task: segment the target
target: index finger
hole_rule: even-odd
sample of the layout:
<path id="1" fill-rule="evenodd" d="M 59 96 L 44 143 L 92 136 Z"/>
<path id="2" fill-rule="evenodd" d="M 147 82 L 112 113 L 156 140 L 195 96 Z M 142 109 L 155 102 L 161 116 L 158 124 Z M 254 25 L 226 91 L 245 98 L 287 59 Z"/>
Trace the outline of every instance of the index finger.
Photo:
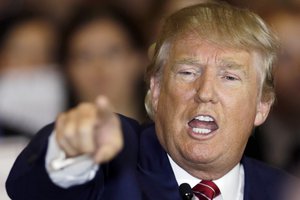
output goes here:
<path id="1" fill-rule="evenodd" d="M 109 101 L 107 97 L 100 95 L 102 96 L 98 96 L 96 100 L 97 112 L 98 118 L 101 119 L 100 123 L 106 123 L 115 117 L 114 109 L 112 105 Z"/>

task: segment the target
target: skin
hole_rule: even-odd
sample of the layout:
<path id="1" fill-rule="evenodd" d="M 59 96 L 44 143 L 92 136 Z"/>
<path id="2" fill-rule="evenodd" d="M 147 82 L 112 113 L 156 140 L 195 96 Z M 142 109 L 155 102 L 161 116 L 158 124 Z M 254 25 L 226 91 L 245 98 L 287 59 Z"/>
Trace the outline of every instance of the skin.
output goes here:
<path id="1" fill-rule="evenodd" d="M 58 117 L 55 129 L 55 133 L 56 139 L 61 149 L 65 152 L 67 157 L 74 157 L 85 154 L 89 155 L 94 159 L 95 163 L 103 163 L 108 161 L 115 157 L 119 153 L 123 146 L 123 138 L 119 118 L 112 111 L 114 108 L 107 98 L 103 96 L 99 96 L 95 102 L 96 103 L 82 103 L 75 108 L 63 113 Z"/>
<path id="2" fill-rule="evenodd" d="M 53 62 L 53 52 L 55 48 L 56 38 L 55 32 L 52 26 L 46 22 L 37 20 L 32 20 L 18 25 L 11 30 L 5 40 L 4 46 L 0 53 L 1 59 L 0 64 L 4 70 L 14 69 L 27 70 L 35 69 Z"/>
<path id="3" fill-rule="evenodd" d="M 163 73 L 161 77 L 152 77 L 151 82 L 152 102 L 154 106 L 156 127 L 157 135 L 161 144 L 179 166 L 183 168 L 192 175 L 201 179 L 217 179 L 221 177 L 234 167 L 240 160 L 253 127 L 261 124 L 267 116 L 270 108 L 270 104 L 259 100 L 258 74 L 256 70 L 257 58 L 255 54 L 240 50 L 217 46 L 190 35 L 180 40 L 175 41 L 170 53 L 167 64 L 164 67 Z M 218 125 L 218 129 L 206 135 L 196 134 L 187 123 L 198 115 L 205 115 L 213 117 Z"/>
<path id="4" fill-rule="evenodd" d="M 267 117 L 270 107 L 270 103 L 260 101 L 257 67 L 259 58 L 255 53 L 251 53 L 238 49 L 232 49 L 211 44 L 190 35 L 175 42 L 161 76 L 152 76 L 151 81 L 151 88 L 152 102 L 155 112 L 155 118 L 157 135 L 161 144 L 176 163 L 192 175 L 201 179 L 217 179 L 223 176 L 239 162 L 253 127 L 261 124 Z M 113 108 L 110 102 L 104 97 L 99 97 L 95 103 L 86 103 L 60 115 L 56 126 L 56 137 L 59 144 L 69 157 L 85 154 L 90 154 L 94 159 L 96 163 L 102 163 L 113 159 L 123 147 L 122 131 L 118 117 L 112 112 Z M 218 129 L 206 135 L 197 134 L 189 127 L 188 122 L 199 114 L 212 116 L 218 125 Z"/>
<path id="5" fill-rule="evenodd" d="M 58 117 L 56 125 L 56 138 L 58 143 L 62 150 L 66 152 L 67 157 L 72 157 L 84 154 L 88 154 L 98 163 L 107 162 L 116 156 L 123 147 L 123 141 L 119 118 L 113 113 L 118 112 L 137 119 L 141 119 L 140 113 L 136 96 L 135 85 L 137 80 L 143 72 L 142 64 L 144 60 L 140 54 L 130 46 L 129 41 L 123 29 L 117 24 L 111 20 L 99 19 L 86 24 L 73 34 L 70 40 L 69 47 L 69 57 L 67 61 L 69 76 L 82 102 L 76 107 L 68 111 L 63 113 Z"/>
<path id="6" fill-rule="evenodd" d="M 136 93 L 136 84 L 142 76 L 143 70 L 143 59 L 140 52 L 131 46 L 128 36 L 120 26 L 111 20 L 105 19 L 99 19 L 88 23 L 75 32 L 72 37 L 69 44 L 69 57 L 67 63 L 69 76 L 74 87 L 76 94 L 81 102 L 94 102 L 96 98 L 99 94 L 104 95 L 109 98 L 118 113 L 121 113 L 136 119 L 141 119 L 138 103 L 139 99 Z"/>

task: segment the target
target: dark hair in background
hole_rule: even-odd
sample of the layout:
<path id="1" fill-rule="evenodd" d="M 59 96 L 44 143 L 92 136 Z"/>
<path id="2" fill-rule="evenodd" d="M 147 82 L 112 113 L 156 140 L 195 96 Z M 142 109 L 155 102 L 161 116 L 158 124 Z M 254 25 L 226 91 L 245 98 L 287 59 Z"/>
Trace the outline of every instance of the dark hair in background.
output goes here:
<path id="1" fill-rule="evenodd" d="M 43 21 L 47 23 L 49 23 L 49 25 L 53 26 L 53 28 L 58 30 L 58 28 L 53 20 L 51 19 L 46 15 L 40 12 L 34 11 L 27 9 L 23 9 L 25 10 L 21 10 L 17 13 L 11 14 L 13 15 L 8 15 L 0 20 L 0 51 L 1 51 L 5 42 L 6 37 L 10 34 L 13 29 L 18 26 L 32 21 Z M 53 52 L 55 53 L 54 58 L 56 60 L 58 60 L 58 52 Z M 59 34 L 57 34 L 58 38 L 57 44 L 59 44 Z"/>
<path id="2" fill-rule="evenodd" d="M 63 64 L 68 57 L 68 53 L 69 43 L 72 36 L 84 26 L 89 23 L 101 19 L 106 19 L 114 22 L 122 27 L 122 28 L 127 35 L 129 40 L 132 47 L 142 51 L 146 51 L 146 43 L 143 38 L 141 31 L 137 27 L 132 19 L 119 9 L 115 7 L 109 6 L 105 6 L 84 6 L 78 9 L 67 25 L 63 28 L 62 35 L 62 41 L 60 51 L 60 60 Z"/>
<path id="3" fill-rule="evenodd" d="M 73 36 L 83 27 L 89 23 L 97 20 L 106 19 L 116 23 L 122 28 L 127 35 L 130 44 L 132 48 L 136 49 L 137 51 L 146 52 L 147 48 L 146 46 L 146 42 L 143 37 L 141 30 L 135 24 L 133 19 L 132 19 L 121 10 L 118 8 L 111 6 L 86 6 L 79 8 L 66 26 L 64 27 L 62 35 L 62 41 L 60 49 L 59 58 L 60 62 L 63 66 L 63 70 L 66 70 L 66 62 L 69 56 L 69 51 L 70 41 Z M 74 89 L 71 84 L 69 77 L 66 77 L 69 90 L 69 107 L 74 107 L 78 103 L 78 99 L 76 97 Z M 146 87 L 142 77 L 141 82 L 136 88 L 141 91 L 141 98 L 144 99 Z"/>
<path id="4" fill-rule="evenodd" d="M 13 29 L 19 26 L 29 22 L 36 21 L 44 21 L 50 25 L 53 26 L 54 29 L 57 28 L 55 23 L 48 17 L 44 14 L 39 12 L 27 9 L 23 9 L 21 10 L 19 9 L 14 12 L 5 14 L 1 16 L 0 23 L 0 52 L 3 51 L 4 46 L 2 45 L 5 45 L 5 39 L 12 33 Z M 16 136 L 16 135 L 20 136 L 20 135 L 28 138 L 32 138 L 32 134 L 34 133 L 26 132 L 25 130 L 21 130 L 17 128 L 14 126 L 13 127 L 5 124 L 1 124 L 1 119 L 0 122 L 0 128 L 3 130 L 0 130 L 0 137 L 2 135 L 1 134 L 7 136 Z M 55 54 L 53 59 L 57 59 L 57 54 Z M 27 50 L 30 51 L 30 49 Z"/>

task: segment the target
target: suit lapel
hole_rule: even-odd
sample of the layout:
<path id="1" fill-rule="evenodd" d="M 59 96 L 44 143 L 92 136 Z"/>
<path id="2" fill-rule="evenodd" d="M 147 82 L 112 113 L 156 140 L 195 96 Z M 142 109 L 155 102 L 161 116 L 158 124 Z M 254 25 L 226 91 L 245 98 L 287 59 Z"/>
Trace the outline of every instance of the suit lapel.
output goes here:
<path id="1" fill-rule="evenodd" d="M 155 132 L 154 125 L 151 125 L 144 130 L 141 135 L 140 142 L 140 152 L 138 166 L 138 177 L 140 182 L 143 193 L 143 199 L 154 199 L 175 200 L 180 199 L 180 197 L 177 183 L 173 172 L 166 153 L 158 141 Z"/>
<path id="2" fill-rule="evenodd" d="M 279 191 L 274 191 L 273 183 L 269 183 L 268 179 L 269 180 L 271 180 L 268 176 L 268 171 L 261 167 L 261 164 L 254 160 L 243 156 L 242 163 L 244 167 L 245 177 L 244 198 L 244 200 L 274 200 L 278 198 L 276 195 L 271 195 L 274 194 L 279 193 Z"/>

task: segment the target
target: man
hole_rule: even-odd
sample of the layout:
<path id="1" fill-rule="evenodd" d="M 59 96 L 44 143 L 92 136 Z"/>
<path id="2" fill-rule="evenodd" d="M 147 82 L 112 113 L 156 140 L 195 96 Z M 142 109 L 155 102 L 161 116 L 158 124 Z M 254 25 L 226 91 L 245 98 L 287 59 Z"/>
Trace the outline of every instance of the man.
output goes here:
<path id="1" fill-rule="evenodd" d="M 185 182 L 193 187 L 193 193 L 188 189 L 182 194 L 189 199 L 194 192 L 194 199 L 241 200 L 279 199 L 280 190 L 285 178 L 285 174 L 243 156 L 243 152 L 253 127 L 262 124 L 266 118 L 274 99 L 272 76 L 272 68 L 278 47 L 275 37 L 258 16 L 248 11 L 232 7 L 226 4 L 213 2 L 189 7 L 175 13 L 167 19 L 154 51 L 152 63 L 147 70 L 146 78 L 150 86 L 146 104 L 155 123 L 142 128 L 130 119 L 112 113 L 109 101 L 104 97 L 99 97 L 95 104 L 82 104 L 77 108 L 61 115 L 57 120 L 55 130 L 51 125 L 42 130 L 18 158 L 7 181 L 7 191 L 12 199 L 173 199 L 181 199 L 178 186 Z M 206 193 L 208 189 L 211 194 Z"/>

